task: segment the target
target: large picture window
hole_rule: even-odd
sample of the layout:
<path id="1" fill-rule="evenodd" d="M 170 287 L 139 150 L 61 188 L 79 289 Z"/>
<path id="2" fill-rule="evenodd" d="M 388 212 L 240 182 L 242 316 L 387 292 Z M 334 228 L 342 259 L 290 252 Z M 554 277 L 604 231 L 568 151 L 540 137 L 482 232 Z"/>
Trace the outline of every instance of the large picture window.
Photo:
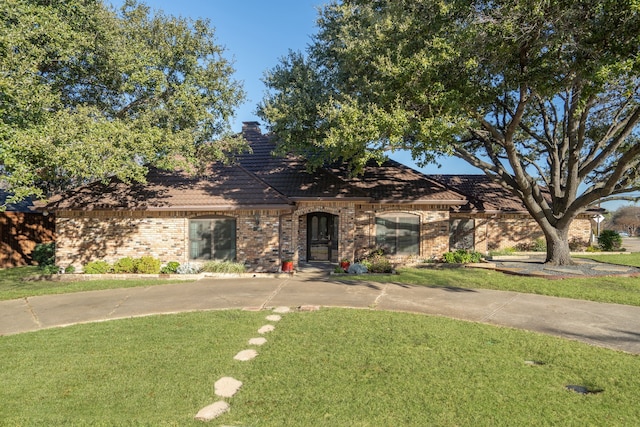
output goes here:
<path id="1" fill-rule="evenodd" d="M 419 255 L 419 216 L 408 214 L 386 214 L 376 218 L 376 243 L 377 247 L 383 248 L 387 253 L 395 255 Z"/>
<path id="2" fill-rule="evenodd" d="M 236 221 L 232 218 L 208 218 L 206 219 L 194 219 L 189 222 L 189 230 L 190 259 L 235 260 L 236 254 Z"/>

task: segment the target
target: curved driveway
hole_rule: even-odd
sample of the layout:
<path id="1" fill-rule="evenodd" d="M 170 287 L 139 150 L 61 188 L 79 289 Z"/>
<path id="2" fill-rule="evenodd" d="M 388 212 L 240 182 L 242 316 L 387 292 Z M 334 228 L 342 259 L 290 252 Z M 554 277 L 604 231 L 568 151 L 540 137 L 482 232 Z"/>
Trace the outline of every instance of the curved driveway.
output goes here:
<path id="1" fill-rule="evenodd" d="M 510 292 L 456 288 L 442 288 L 361 282 L 345 283 L 332 281 L 323 276 L 307 273 L 268 278 L 202 279 L 198 281 L 138 288 L 119 289 L 32 297 L 18 300 L 0 301 L 0 336 L 75 324 L 157 314 L 234 308 L 253 309 L 283 306 L 292 307 L 319 306 L 404 311 L 442 316 L 539 332 L 582 341 L 594 345 L 640 354 L 640 307 L 610 304 Z"/>

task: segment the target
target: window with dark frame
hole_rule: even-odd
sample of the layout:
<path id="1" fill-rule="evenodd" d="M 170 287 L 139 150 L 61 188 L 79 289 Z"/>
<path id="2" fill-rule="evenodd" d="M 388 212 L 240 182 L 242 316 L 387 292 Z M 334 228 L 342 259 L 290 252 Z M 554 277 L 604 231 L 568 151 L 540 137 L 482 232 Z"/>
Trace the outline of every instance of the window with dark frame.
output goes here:
<path id="1" fill-rule="evenodd" d="M 386 253 L 393 255 L 419 255 L 420 223 L 418 215 L 404 214 L 385 214 L 380 216 L 376 217 L 376 247 L 384 249 Z"/>
<path id="2" fill-rule="evenodd" d="M 233 218 L 202 218 L 190 220 L 189 227 L 189 253 L 190 259 L 197 260 L 228 260 L 233 261 L 236 257 L 236 220 Z"/>

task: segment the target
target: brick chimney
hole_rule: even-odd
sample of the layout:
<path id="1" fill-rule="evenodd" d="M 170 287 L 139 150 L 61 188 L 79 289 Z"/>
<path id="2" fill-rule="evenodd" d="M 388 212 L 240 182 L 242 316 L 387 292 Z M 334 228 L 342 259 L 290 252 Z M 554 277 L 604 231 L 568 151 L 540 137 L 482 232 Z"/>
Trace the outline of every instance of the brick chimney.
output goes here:
<path id="1" fill-rule="evenodd" d="M 250 132 L 256 132 L 260 134 L 262 134 L 260 127 L 260 123 L 256 121 L 245 121 L 243 122 L 242 131 L 243 133 Z"/>

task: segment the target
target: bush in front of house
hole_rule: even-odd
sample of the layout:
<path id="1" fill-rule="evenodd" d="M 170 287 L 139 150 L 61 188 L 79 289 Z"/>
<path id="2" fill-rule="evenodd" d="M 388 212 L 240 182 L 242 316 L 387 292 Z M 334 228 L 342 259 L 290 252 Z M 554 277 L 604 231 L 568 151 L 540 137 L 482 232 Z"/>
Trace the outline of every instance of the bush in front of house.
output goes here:
<path id="1" fill-rule="evenodd" d="M 368 272 L 375 273 L 389 273 L 393 272 L 393 266 L 390 261 L 385 254 L 384 249 L 376 249 L 371 252 L 365 256 L 365 258 L 360 260 L 359 263 L 365 266 Z"/>
<path id="2" fill-rule="evenodd" d="M 182 264 L 176 269 L 176 273 L 179 274 L 196 274 L 200 273 L 202 267 L 198 264 L 192 263 L 187 262 L 187 263 Z"/>
<path id="3" fill-rule="evenodd" d="M 245 265 L 240 263 L 229 261 L 207 261 L 202 267 L 202 271 L 212 273 L 231 273 L 235 274 L 244 273 L 246 270 Z"/>
<path id="4" fill-rule="evenodd" d="M 113 273 L 134 273 L 136 270 L 136 262 L 133 258 L 129 257 L 125 257 L 120 259 L 113 264 Z"/>
<path id="5" fill-rule="evenodd" d="M 92 261 L 86 264 L 83 269 L 86 274 L 104 274 L 109 273 L 113 270 L 111 266 L 108 262 L 101 260 L 95 260 L 97 261 Z"/>
<path id="6" fill-rule="evenodd" d="M 619 233 L 613 230 L 605 230 L 600 233 L 598 239 L 598 243 L 600 247 L 603 251 L 616 251 L 621 249 L 622 243 L 622 238 Z"/>
<path id="7" fill-rule="evenodd" d="M 160 273 L 163 274 L 175 274 L 180 266 L 180 263 L 175 261 L 171 261 L 161 268 Z"/>
<path id="8" fill-rule="evenodd" d="M 158 259 L 151 256 L 144 256 L 135 260 L 135 272 L 141 274 L 159 274 L 161 267 L 161 261 Z"/>
<path id="9" fill-rule="evenodd" d="M 51 266 L 55 264 L 55 245 L 54 241 L 49 243 L 40 243 L 36 245 L 31 255 L 33 260 L 37 262 L 39 267 L 43 268 L 47 266 Z"/>
<path id="10" fill-rule="evenodd" d="M 477 263 L 482 261 L 482 254 L 478 252 L 474 251 L 469 251 L 465 249 L 459 249 L 452 252 L 451 251 L 443 254 L 442 258 L 444 263 L 458 264 Z"/>

